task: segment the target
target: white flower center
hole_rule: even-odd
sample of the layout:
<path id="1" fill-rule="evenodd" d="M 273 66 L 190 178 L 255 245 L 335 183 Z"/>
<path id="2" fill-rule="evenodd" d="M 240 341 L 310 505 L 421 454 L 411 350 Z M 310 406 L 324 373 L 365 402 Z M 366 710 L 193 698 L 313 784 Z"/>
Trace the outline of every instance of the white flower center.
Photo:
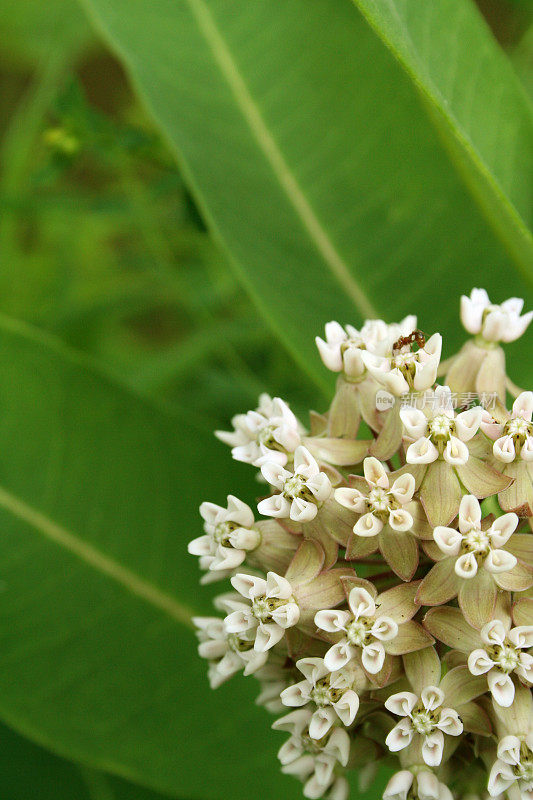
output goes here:
<path id="1" fill-rule="evenodd" d="M 453 434 L 455 430 L 455 425 L 453 420 L 443 414 L 441 414 L 434 417 L 428 424 L 431 436 L 440 439 L 444 439 L 448 440 L 451 434 Z"/>
<path id="2" fill-rule="evenodd" d="M 226 521 L 216 525 L 213 535 L 214 542 L 226 547 L 231 547 L 230 536 L 231 532 L 239 526 L 235 522 Z"/>
<path id="3" fill-rule="evenodd" d="M 511 420 L 507 424 L 507 433 L 510 435 L 522 435 L 526 436 L 530 434 L 531 424 L 524 419 L 520 418 L 516 418 Z"/>
<path id="4" fill-rule="evenodd" d="M 275 598 L 268 598 L 265 596 L 261 596 L 253 599 L 251 607 L 253 615 L 260 621 L 265 621 L 271 618 L 272 612 L 289 602 L 288 601 Z"/>
<path id="5" fill-rule="evenodd" d="M 349 642 L 354 645 L 361 647 L 367 643 L 370 636 L 369 629 L 371 624 L 368 620 L 362 619 L 354 620 L 347 626 L 347 637 Z"/>
<path id="6" fill-rule="evenodd" d="M 411 719 L 413 727 L 417 732 L 423 735 L 429 735 L 435 728 L 440 717 L 440 710 L 428 711 L 422 707 L 412 712 Z"/>
<path id="7" fill-rule="evenodd" d="M 392 366 L 398 368 L 402 371 L 407 368 L 416 361 L 416 353 L 409 350 L 405 352 L 401 352 L 395 355 L 391 360 Z"/>
<path id="8" fill-rule="evenodd" d="M 257 434 L 256 439 L 256 443 L 265 447 L 270 450 L 275 450 L 283 452 L 286 452 L 284 447 L 275 439 L 274 432 L 275 428 L 273 426 L 266 424 Z"/>
<path id="9" fill-rule="evenodd" d="M 342 690 L 330 687 L 329 676 L 327 676 L 317 681 L 310 693 L 310 696 L 317 706 L 322 707 L 337 702 L 343 694 Z"/>
<path id="10" fill-rule="evenodd" d="M 380 488 L 374 488 L 369 493 L 368 498 L 368 502 L 372 510 L 378 512 L 388 511 L 391 507 L 390 498 L 387 492 Z"/>
<path id="11" fill-rule="evenodd" d="M 463 536 L 463 549 L 468 552 L 482 554 L 486 553 L 490 548 L 490 540 L 487 534 L 482 529 L 473 528 L 468 533 Z"/>
<path id="12" fill-rule="evenodd" d="M 506 673 L 512 672 L 517 666 L 519 662 L 519 652 L 513 647 L 507 644 L 503 646 L 495 646 L 492 658 L 500 670 Z"/>
<path id="13" fill-rule="evenodd" d="M 284 484 L 283 491 L 283 495 L 290 500 L 297 498 L 303 499 L 308 502 L 312 502 L 318 505 L 317 500 L 307 486 L 305 479 L 304 479 L 298 475 L 292 475 Z"/>

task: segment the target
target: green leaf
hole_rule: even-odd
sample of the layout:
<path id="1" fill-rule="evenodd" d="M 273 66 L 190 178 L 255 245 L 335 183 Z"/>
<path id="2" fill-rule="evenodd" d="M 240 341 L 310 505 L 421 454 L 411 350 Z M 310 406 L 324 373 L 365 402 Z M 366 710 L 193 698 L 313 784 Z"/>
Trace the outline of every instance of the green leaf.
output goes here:
<path id="1" fill-rule="evenodd" d="M 19 732 L 62 755 L 171 794 L 189 798 L 248 798 L 250 794 L 297 797 L 298 786 L 280 775 L 275 753 L 282 741 L 269 731 L 269 718 L 252 703 L 259 689 L 254 679 L 240 679 L 212 693 L 206 681 L 206 664 L 197 656 L 190 620 L 190 607 L 207 611 L 207 592 L 198 592 L 196 563 L 186 552 L 186 543 L 201 530 L 196 510 L 201 499 L 224 500 L 228 490 L 252 501 L 257 491 L 251 471 L 232 461 L 226 448 L 196 425 L 192 416 L 169 413 L 136 397 L 54 342 L 19 324 L 0 317 L 0 548 L 0 717 Z"/>
<path id="2" fill-rule="evenodd" d="M 2 20 L 2 58 L 24 66 L 35 64 L 49 56 L 53 48 L 73 53 L 82 50 L 92 43 L 91 31 L 83 15 L 74 3 L 64 0 L 50 0 L 44 4 L 39 0 L 25 0 L 23 4 L 12 0 L 0 0 L 0 16 Z"/>
<path id="3" fill-rule="evenodd" d="M 489 219 L 529 279 L 533 263 L 533 203 L 531 189 L 533 170 L 533 108 L 509 61 L 496 42 L 472 0 L 444 0 L 438 3 L 421 3 L 416 0 L 353 0 L 385 44 L 389 48 L 417 87 L 446 142 L 456 166 Z"/>
<path id="4" fill-rule="evenodd" d="M 41 800 L 121 800 L 164 800 L 163 796 L 121 780 L 69 762 L 41 748 L 0 724 L 0 783 L 4 796 L 12 800 L 27 800 L 36 796 Z"/>
<path id="5" fill-rule="evenodd" d="M 328 319 L 356 323 L 366 316 L 381 315 L 391 320 L 418 309 L 422 328 L 446 332 L 449 349 L 457 347 L 463 337 L 457 322 L 459 294 L 475 285 L 486 286 L 497 300 L 530 292 L 531 264 L 521 276 L 452 165 L 410 78 L 349 0 L 286 0 L 282 3 L 209 0 L 152 0 L 83 0 L 94 19 L 123 62 L 169 140 L 212 231 L 231 256 L 238 274 L 261 310 L 295 358 L 323 386 L 331 386 L 314 349 L 313 339 Z"/>

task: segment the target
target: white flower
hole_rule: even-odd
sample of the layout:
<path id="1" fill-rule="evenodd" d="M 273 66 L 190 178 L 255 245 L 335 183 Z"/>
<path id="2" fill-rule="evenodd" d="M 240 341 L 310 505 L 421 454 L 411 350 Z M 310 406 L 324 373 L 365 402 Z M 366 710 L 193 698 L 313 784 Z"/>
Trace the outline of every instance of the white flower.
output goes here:
<path id="1" fill-rule="evenodd" d="M 215 431 L 215 436 L 232 447 L 232 455 L 234 459 L 248 463 L 258 467 L 267 460 L 276 462 L 282 465 L 287 463 L 288 455 L 293 453 L 300 443 L 300 426 L 297 419 L 283 400 L 263 394 L 260 398 L 260 404 L 258 408 L 245 414 L 236 415 L 232 420 L 234 432 Z"/>
<path id="2" fill-rule="evenodd" d="M 417 769 L 416 775 L 410 770 L 405 769 L 395 773 L 389 781 L 383 793 L 383 800 L 407 800 L 407 796 L 421 800 L 453 800 L 453 796 L 448 787 L 441 783 L 433 773 L 427 770 L 423 770 Z"/>
<path id="3" fill-rule="evenodd" d="M 363 362 L 373 377 L 394 395 L 399 396 L 413 389 L 417 391 L 423 391 L 431 387 L 435 383 L 442 346 L 442 337 L 437 332 L 425 343 L 423 347 L 414 352 L 411 345 L 406 345 L 396 349 L 386 356 L 382 356 L 367 352 L 362 353 Z"/>
<path id="4" fill-rule="evenodd" d="M 415 736 L 423 736 L 422 755 L 425 763 L 429 766 L 437 766 L 441 763 L 444 744 L 444 733 L 458 737 L 463 731 L 463 725 L 456 711 L 451 708 L 443 707 L 444 693 L 441 689 L 435 686 L 427 686 L 422 690 L 420 698 L 412 692 L 407 691 L 394 694 L 385 701 L 385 707 L 394 714 L 403 718 L 390 732 L 386 739 L 386 744 L 392 752 L 397 752 L 407 747 Z"/>
<path id="5" fill-rule="evenodd" d="M 202 564 L 212 571 L 227 570 L 232 570 L 241 565 L 246 557 L 246 553 L 255 549 L 261 541 L 261 537 L 258 531 L 252 527 L 254 523 L 254 516 L 250 507 L 232 495 L 227 496 L 227 509 L 207 501 L 200 505 L 200 513 L 205 522 L 204 527 L 205 535 L 197 538 L 190 542 L 188 546 L 188 552 L 202 558 Z"/>
<path id="6" fill-rule="evenodd" d="M 533 426 L 532 422 L 533 406 L 533 392 L 527 391 L 521 393 L 514 401 L 510 418 L 504 423 L 499 423 L 490 416 L 489 412 L 485 411 L 481 422 L 481 427 L 485 434 L 494 440 L 493 451 L 495 458 L 504 463 L 510 463 L 518 457 L 527 462 L 533 461 Z"/>
<path id="7" fill-rule="evenodd" d="M 208 676 L 211 688 L 215 689 L 237 672 L 244 668 L 244 674 L 249 675 L 262 667 L 267 659 L 267 654 L 254 651 L 254 637 L 247 632 L 236 634 L 228 634 L 225 628 L 223 620 L 215 617 L 194 617 L 193 622 L 197 629 L 197 635 L 200 642 L 198 649 L 199 655 L 209 661 Z"/>
<path id="8" fill-rule="evenodd" d="M 499 517 L 484 531 L 481 525 L 481 509 L 478 500 L 472 495 L 464 495 L 459 506 L 459 530 L 441 526 L 434 528 L 433 537 L 440 550 L 447 556 L 456 557 L 455 571 L 460 577 L 468 579 L 475 576 L 480 566 L 492 573 L 508 572 L 518 563 L 516 557 L 508 551 L 501 549 L 513 534 L 519 522 L 517 515 L 513 513 L 507 513 Z"/>
<path id="9" fill-rule="evenodd" d="M 427 404 L 424 411 L 416 408 L 407 407 L 400 410 L 400 416 L 407 436 L 415 441 L 407 448 L 406 457 L 407 464 L 426 464 L 434 462 L 440 457 L 452 465 L 466 464 L 469 458 L 469 450 L 465 443 L 472 439 L 479 429 L 483 413 L 482 407 L 474 407 L 456 415 L 453 406 L 450 387 L 445 386 L 437 386 L 433 394 L 425 397 Z"/>
<path id="10" fill-rule="evenodd" d="M 481 637 L 486 646 L 485 649 L 477 649 L 470 653 L 468 660 L 469 671 L 474 675 L 487 674 L 488 685 L 494 700 L 499 706 L 508 707 L 512 705 L 515 695 L 515 687 L 510 673 L 514 673 L 529 683 L 533 683 L 533 656 L 529 653 L 523 651 L 533 647 L 533 625 L 515 627 L 508 631 L 500 620 L 494 619 L 487 623 L 481 630 Z"/>
<path id="11" fill-rule="evenodd" d="M 533 762 L 532 741 L 523 740 L 513 735 L 508 735 L 500 740 L 497 753 L 498 757 L 491 770 L 488 785 L 488 790 L 491 796 L 497 796 L 508 791 L 516 782 L 521 798 L 525 800 L 533 800 Z"/>
<path id="12" fill-rule="evenodd" d="M 338 779 L 335 770 L 338 765 L 347 766 L 350 750 L 350 738 L 346 731 L 338 727 L 332 727 L 319 742 L 312 739 L 310 735 L 310 726 L 313 714 L 309 709 L 298 709 L 277 720 L 272 727 L 276 730 L 286 730 L 292 735 L 279 750 L 278 755 L 284 773 L 296 776 L 305 781 L 304 796 L 311 798 L 321 798 L 334 787 Z M 333 800 L 344 797 L 344 795 L 331 793 L 329 797 Z"/>
<path id="13" fill-rule="evenodd" d="M 473 335 L 480 335 L 486 342 L 512 342 L 519 338 L 526 330 L 533 317 L 533 311 L 520 317 L 525 302 L 518 298 L 511 298 L 499 305 L 491 304 L 487 292 L 483 289 L 472 289 L 470 297 L 462 295 L 460 310 L 461 320 L 466 330 Z"/>
<path id="14" fill-rule="evenodd" d="M 309 733 L 312 739 L 322 739 L 338 719 L 345 726 L 352 725 L 359 707 L 359 698 L 353 686 L 357 676 L 355 666 L 350 664 L 332 673 L 326 666 L 322 658 L 310 657 L 301 659 L 295 664 L 306 679 L 285 689 L 281 694 L 281 700 L 285 706 L 297 707 L 313 703 L 317 708 L 313 713 L 309 726 Z"/>
<path id="15" fill-rule="evenodd" d="M 412 499 L 415 488 L 415 480 L 413 476 L 406 473 L 397 478 L 391 487 L 388 475 L 380 461 L 373 457 L 369 457 L 364 460 L 364 476 L 369 488 L 368 494 L 363 494 L 359 489 L 343 487 L 335 490 L 335 500 L 343 506 L 357 513 L 362 515 L 355 524 L 353 530 L 355 534 L 364 537 L 374 536 L 381 532 L 385 524 L 389 524 L 392 529 L 398 531 L 409 531 L 413 526 L 413 517 L 403 506 L 409 503 Z"/>
<path id="16" fill-rule="evenodd" d="M 376 616 L 376 605 L 374 600 L 366 589 L 355 586 L 350 592 L 348 600 L 350 611 L 340 610 L 321 610 L 316 613 L 315 620 L 317 627 L 329 633 L 343 633 L 343 637 L 329 649 L 324 658 L 324 665 L 332 672 L 340 670 L 361 651 L 362 665 L 369 674 L 377 674 L 382 668 L 385 657 L 385 650 L 382 642 L 392 640 L 398 634 L 398 624 L 388 616 Z"/>
<path id="17" fill-rule="evenodd" d="M 365 350 L 378 355 L 386 355 L 391 349 L 393 344 L 399 337 L 409 335 L 416 327 L 417 321 L 415 316 L 409 316 L 397 324 L 388 325 L 383 320 L 367 320 L 359 331 L 349 324 L 344 328 L 337 322 L 332 321 L 325 325 L 325 341 L 319 337 L 315 339 L 322 361 L 327 368 L 335 372 L 343 371 L 349 378 L 357 378 L 364 374 L 365 370 L 362 354 Z"/>
<path id="18" fill-rule="evenodd" d="M 309 522 L 317 515 L 319 505 L 329 498 L 332 492 L 332 485 L 327 475 L 320 471 L 318 464 L 307 448 L 300 446 L 294 453 L 294 472 L 290 472 L 275 462 L 268 461 L 261 466 L 261 472 L 269 484 L 281 492 L 264 499 L 258 505 L 259 512 L 267 516 L 282 518 L 289 517 L 296 522 Z"/>
<path id="19" fill-rule="evenodd" d="M 254 650 L 260 653 L 267 651 L 280 641 L 286 629 L 297 624 L 300 616 L 300 610 L 294 599 L 291 584 L 285 578 L 268 571 L 266 580 L 262 578 L 244 574 L 237 574 L 231 580 L 232 585 L 240 595 L 247 599 L 247 603 L 228 599 L 225 606 L 233 610 L 224 621 L 226 632 L 240 634 L 251 631 L 254 638 Z"/>

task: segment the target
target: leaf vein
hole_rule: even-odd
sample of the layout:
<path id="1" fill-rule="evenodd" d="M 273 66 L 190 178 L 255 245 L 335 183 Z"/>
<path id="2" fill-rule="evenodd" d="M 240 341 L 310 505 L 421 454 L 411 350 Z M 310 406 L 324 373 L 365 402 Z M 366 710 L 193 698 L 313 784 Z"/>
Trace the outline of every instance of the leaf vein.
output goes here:
<path id="1" fill-rule="evenodd" d="M 103 553 L 22 500 L 0 486 L 0 506 L 17 518 L 26 523 L 52 542 L 73 554 L 102 574 L 106 575 L 138 597 L 167 614 L 182 624 L 192 628 L 192 611 L 175 599 L 112 558 Z"/>
<path id="2" fill-rule="evenodd" d="M 302 223 L 332 273 L 352 300 L 363 317 L 377 317 L 378 313 L 352 274 L 319 220 L 285 159 L 251 95 L 241 74 L 209 10 L 203 0 L 187 0 L 188 4 L 201 32 L 231 91 L 253 135 L 268 161 Z"/>

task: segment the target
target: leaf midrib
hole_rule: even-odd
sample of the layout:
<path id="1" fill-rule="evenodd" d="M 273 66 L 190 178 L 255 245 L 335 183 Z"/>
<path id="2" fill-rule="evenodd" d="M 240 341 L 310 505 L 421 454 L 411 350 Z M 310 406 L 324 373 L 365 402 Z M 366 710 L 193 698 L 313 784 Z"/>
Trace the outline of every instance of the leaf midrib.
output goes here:
<path id="1" fill-rule="evenodd" d="M 291 204 L 295 210 L 303 226 L 331 272 L 353 302 L 363 318 L 374 318 L 378 316 L 378 312 L 350 271 L 316 214 L 284 157 L 247 87 L 246 83 L 211 13 L 203 0 L 187 0 L 188 5 L 202 35 L 225 79 L 237 105 L 241 112 L 259 148 L 263 153 Z"/>
<path id="2" fill-rule="evenodd" d="M 47 516 L 4 488 L 0 486 L 0 506 L 19 520 L 23 521 L 47 539 L 76 556 L 85 563 L 102 574 L 110 578 L 134 595 L 166 614 L 186 627 L 193 628 L 192 619 L 193 612 L 180 602 L 134 572 L 54 521 Z"/>
<path id="3" fill-rule="evenodd" d="M 459 121 L 446 105 L 445 100 L 429 74 L 425 72 L 425 80 L 416 73 L 407 59 L 378 23 L 360 0 L 351 0 L 355 5 L 376 35 L 390 52 L 425 100 L 433 110 L 441 119 L 455 140 L 463 150 L 475 170 L 485 181 L 513 226 L 529 254 L 533 253 L 533 236 L 521 214 L 508 196 L 471 140 L 463 130 Z M 450 149 L 446 147 L 448 154 L 483 212 L 490 225 L 505 246 L 526 279 L 532 281 L 531 270 L 528 263 L 524 263 L 518 253 L 514 252 L 495 225 L 491 216 L 486 212 L 480 192 L 467 178 Z M 403 34 L 412 46 L 413 58 L 420 65 L 418 50 L 395 6 L 392 2 L 391 7 L 397 18 Z M 523 92 L 528 106 L 530 100 Z"/>

